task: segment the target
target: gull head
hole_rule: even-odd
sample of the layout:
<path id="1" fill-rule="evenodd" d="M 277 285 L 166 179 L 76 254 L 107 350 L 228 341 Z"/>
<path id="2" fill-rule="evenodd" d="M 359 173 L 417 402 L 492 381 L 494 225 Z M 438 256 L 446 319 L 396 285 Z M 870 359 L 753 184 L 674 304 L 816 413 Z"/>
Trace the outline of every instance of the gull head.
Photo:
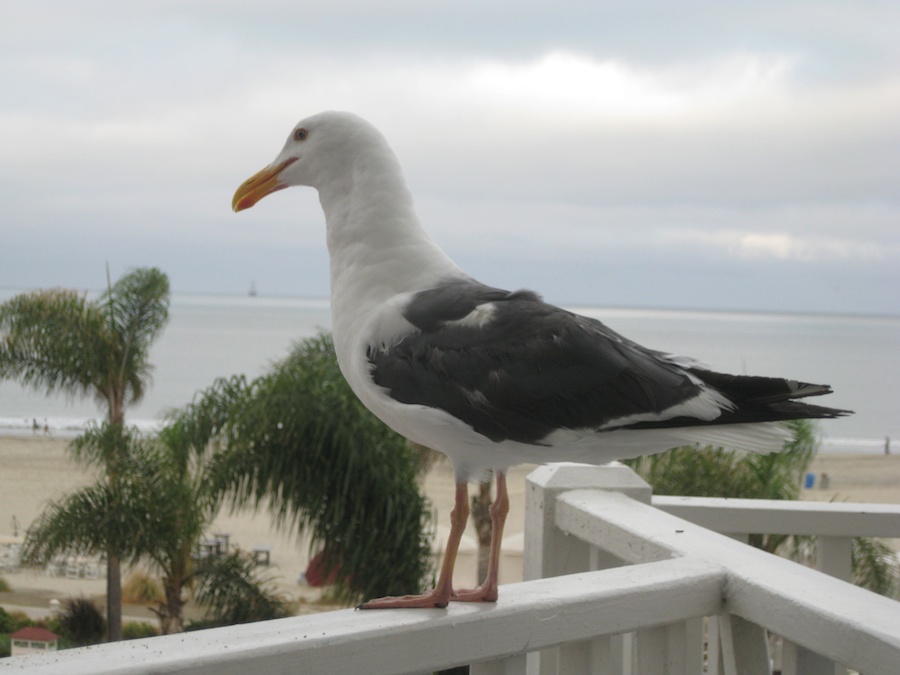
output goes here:
<path id="1" fill-rule="evenodd" d="M 374 126 L 353 113 L 329 111 L 306 118 L 297 123 L 291 131 L 281 151 L 271 163 L 242 183 L 235 193 L 232 204 L 233 210 L 237 212 L 251 207 L 269 194 L 291 186 L 309 186 L 318 189 L 328 182 L 351 180 L 354 167 L 362 158 L 386 151 L 390 153 L 384 138 Z"/>

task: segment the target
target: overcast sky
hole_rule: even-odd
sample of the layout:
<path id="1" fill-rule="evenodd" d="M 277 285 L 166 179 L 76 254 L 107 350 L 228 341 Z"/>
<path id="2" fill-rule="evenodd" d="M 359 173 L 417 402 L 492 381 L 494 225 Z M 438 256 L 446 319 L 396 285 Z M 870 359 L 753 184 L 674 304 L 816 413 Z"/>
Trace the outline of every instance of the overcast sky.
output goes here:
<path id="1" fill-rule="evenodd" d="M 231 213 L 231 196 L 240 183 L 275 157 L 295 121 L 325 109 L 351 109 L 381 127 L 402 161 L 424 224 L 462 267 L 486 283 L 509 288 L 532 287 L 553 302 L 590 305 L 900 314 L 900 2 L 824 2 L 518 1 L 186 0 L 153 2 L 4 0 L 0 35 L 0 288 L 103 287 L 107 262 L 114 277 L 134 266 L 158 266 L 168 273 L 175 293 L 245 293 L 252 282 L 265 295 L 327 296 L 327 263 L 323 219 L 313 190 L 281 191 L 241 214 Z"/>

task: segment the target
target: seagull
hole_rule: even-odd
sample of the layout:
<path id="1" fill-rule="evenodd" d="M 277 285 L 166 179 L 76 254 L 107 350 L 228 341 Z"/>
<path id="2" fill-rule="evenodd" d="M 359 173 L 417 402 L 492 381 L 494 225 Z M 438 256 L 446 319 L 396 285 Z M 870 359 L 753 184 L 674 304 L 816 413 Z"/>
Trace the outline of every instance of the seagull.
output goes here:
<path id="1" fill-rule="evenodd" d="M 353 113 L 331 111 L 299 121 L 274 161 L 242 184 L 233 196 L 233 211 L 246 210 L 271 193 L 294 185 L 316 188 L 326 221 L 333 337 L 339 368 L 362 403 L 392 429 L 414 442 L 444 453 L 453 464 L 456 486 L 449 538 L 436 586 L 424 594 L 383 598 L 364 603 L 361 608 L 446 607 L 450 601 L 497 601 L 500 544 L 509 504 L 505 472 L 521 463 L 576 462 L 601 464 L 699 442 L 753 452 L 781 451 L 788 435 L 781 421 L 805 418 L 834 418 L 849 413 L 796 400 L 831 393 L 831 387 L 778 378 L 724 374 L 706 369 L 695 361 L 648 349 L 622 336 L 600 322 L 548 304 L 531 290 L 508 291 L 480 283 L 459 268 L 422 228 L 399 162 L 385 138 L 373 125 Z M 453 568 L 468 515 L 468 483 L 494 474 L 497 494 L 490 511 L 493 528 L 488 572 L 483 584 L 472 590 L 453 590 Z"/>

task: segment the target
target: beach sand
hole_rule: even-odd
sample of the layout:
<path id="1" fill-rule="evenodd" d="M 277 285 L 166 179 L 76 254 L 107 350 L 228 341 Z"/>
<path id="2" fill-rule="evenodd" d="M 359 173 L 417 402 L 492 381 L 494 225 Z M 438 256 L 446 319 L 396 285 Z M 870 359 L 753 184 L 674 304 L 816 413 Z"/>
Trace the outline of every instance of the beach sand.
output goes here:
<path id="1" fill-rule="evenodd" d="M 95 480 L 99 470 L 83 468 L 73 461 L 67 451 L 68 440 L 38 436 L 0 436 L 0 537 L 22 533 L 48 502 Z M 300 611 L 314 611 L 319 608 L 320 591 L 298 583 L 298 577 L 306 569 L 309 557 L 306 543 L 295 536 L 274 529 L 265 513 L 232 513 L 219 514 L 209 533 L 228 533 L 232 545 L 248 550 L 258 547 L 271 547 L 271 566 L 266 570 L 279 592 L 289 599 L 300 603 Z M 816 475 L 815 487 L 803 491 L 803 499 L 873 503 L 900 503 L 900 456 L 819 454 L 809 470 Z M 0 605 L 47 607 L 50 599 L 81 595 L 100 598 L 105 592 L 105 580 L 70 579 L 48 576 L 44 571 L 21 570 L 3 575 L 14 592 L 0 594 Z M 510 471 L 509 482 L 511 509 L 505 534 L 505 553 L 501 565 L 501 583 L 510 583 L 522 580 L 521 534 L 524 526 L 524 478 L 534 468 L 525 466 Z M 430 472 L 425 481 L 425 490 L 434 505 L 438 521 L 435 556 L 440 556 L 446 535 L 454 493 L 453 472 L 448 462 L 439 462 Z M 476 584 L 477 540 L 471 522 L 462 543 L 455 577 L 456 585 Z M 154 620 L 154 616 L 145 608 L 127 606 L 124 615 Z M 828 488 L 822 488 L 822 474 L 828 475 Z M 900 550 L 900 541 L 892 540 L 895 549 Z"/>

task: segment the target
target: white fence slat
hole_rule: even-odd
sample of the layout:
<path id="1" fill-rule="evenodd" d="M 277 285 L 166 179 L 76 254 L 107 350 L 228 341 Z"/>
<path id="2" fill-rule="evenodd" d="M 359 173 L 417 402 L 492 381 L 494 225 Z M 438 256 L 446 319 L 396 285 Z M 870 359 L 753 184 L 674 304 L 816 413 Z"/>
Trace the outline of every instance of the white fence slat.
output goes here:
<path id="1" fill-rule="evenodd" d="M 771 675 L 771 665 L 768 648 L 768 642 L 766 632 L 760 627 L 734 615 L 719 615 L 719 629 L 721 640 L 725 675 Z"/>
<path id="2" fill-rule="evenodd" d="M 636 672 L 642 675 L 672 675 L 667 666 L 671 656 L 669 652 L 668 635 L 668 626 L 663 626 L 643 629 L 637 632 Z"/>
<path id="3" fill-rule="evenodd" d="M 852 539 L 849 537 L 819 536 L 816 541 L 817 552 L 816 557 L 816 568 L 820 571 L 833 577 L 846 581 L 850 581 L 852 574 Z"/>
<path id="4" fill-rule="evenodd" d="M 518 654 L 509 657 L 471 664 L 470 666 L 469 675 L 525 675 L 526 671 L 526 654 Z"/>

